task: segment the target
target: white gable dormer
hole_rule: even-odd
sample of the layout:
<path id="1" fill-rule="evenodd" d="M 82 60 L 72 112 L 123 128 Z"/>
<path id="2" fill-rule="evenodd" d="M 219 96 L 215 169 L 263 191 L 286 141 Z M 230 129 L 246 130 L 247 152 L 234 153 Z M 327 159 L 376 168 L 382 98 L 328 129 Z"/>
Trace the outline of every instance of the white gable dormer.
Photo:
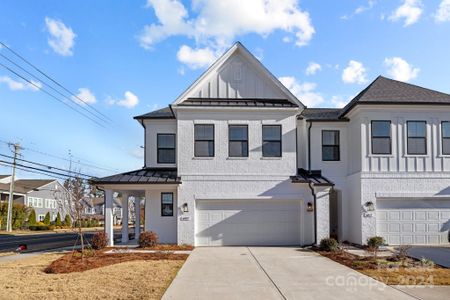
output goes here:
<path id="1" fill-rule="evenodd" d="M 274 76 L 239 42 L 234 45 L 226 52 L 184 92 L 176 99 L 173 105 L 176 105 L 189 98 L 220 99 L 279 99 L 288 100 L 302 108 L 305 106 Z"/>

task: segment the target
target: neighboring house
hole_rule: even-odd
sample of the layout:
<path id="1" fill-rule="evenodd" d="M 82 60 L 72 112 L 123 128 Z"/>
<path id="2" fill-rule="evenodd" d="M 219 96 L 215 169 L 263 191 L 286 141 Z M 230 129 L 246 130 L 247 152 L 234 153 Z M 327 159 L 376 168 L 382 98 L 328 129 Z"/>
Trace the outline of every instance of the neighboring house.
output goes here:
<path id="1" fill-rule="evenodd" d="M 66 208 L 59 195 L 64 192 L 64 188 L 57 180 L 51 179 L 20 179 L 14 181 L 14 203 L 22 204 L 34 209 L 36 213 L 36 217 L 37 221 L 43 221 L 47 213 L 50 213 L 50 217 L 51 221 L 55 221 L 58 212 L 60 212 L 63 221 L 66 214 Z M 9 195 L 11 176 L 7 175 L 0 175 L 0 201 L 9 201 Z"/>
<path id="2" fill-rule="evenodd" d="M 88 219 L 90 218 L 97 219 L 100 223 L 104 223 L 104 206 L 105 208 L 104 202 L 105 202 L 104 198 L 96 197 L 94 198 L 88 198 L 85 200 L 84 211 L 84 217 Z M 113 208 L 113 221 L 114 225 L 121 224 L 122 218 L 122 207 L 120 198 L 114 197 Z"/>
<path id="3" fill-rule="evenodd" d="M 198 246 L 245 245 L 306 245 L 318 243 L 323 237 L 335 236 L 342 241 L 364 244 L 369 236 L 381 235 L 391 244 L 431 244 L 448 243 L 448 231 L 450 224 L 450 95 L 385 78 L 380 76 L 342 109 L 307 108 L 287 89 L 241 44 L 237 42 L 168 107 L 135 118 L 144 128 L 145 152 L 144 165 L 142 169 L 97 179 L 94 183 L 106 191 L 106 232 L 112 238 L 113 192 L 121 192 L 126 200 L 128 195 L 145 197 L 145 229 L 157 232 L 162 243 L 192 244 Z"/>

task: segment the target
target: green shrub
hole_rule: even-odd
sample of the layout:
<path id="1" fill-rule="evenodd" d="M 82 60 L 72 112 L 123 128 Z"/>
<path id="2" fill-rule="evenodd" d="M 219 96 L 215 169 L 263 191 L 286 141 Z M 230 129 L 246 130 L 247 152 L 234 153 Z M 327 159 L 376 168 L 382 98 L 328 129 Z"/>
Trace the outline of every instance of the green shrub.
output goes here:
<path id="1" fill-rule="evenodd" d="M 72 220 L 70 215 L 68 214 L 65 215 L 64 226 L 71 227 L 72 227 Z"/>
<path id="2" fill-rule="evenodd" d="M 31 226 L 36 225 L 37 222 L 36 217 L 36 213 L 34 209 L 32 209 L 28 218 L 28 224 Z"/>
<path id="3" fill-rule="evenodd" d="M 62 226 L 61 216 L 59 212 L 58 211 L 57 216 L 55 222 L 55 226 L 60 227 Z"/>
<path id="4" fill-rule="evenodd" d="M 385 242 L 383 237 L 378 236 L 374 236 L 367 239 L 367 244 L 369 248 L 374 249 L 379 249 L 380 246 L 384 245 Z"/>
<path id="5" fill-rule="evenodd" d="M 159 238 L 157 234 L 155 232 L 151 231 L 144 231 L 146 232 L 142 232 L 139 237 L 139 247 L 143 248 L 147 247 L 151 247 L 156 246 L 159 242 Z"/>
<path id="6" fill-rule="evenodd" d="M 338 250 L 339 248 L 338 242 L 335 239 L 331 238 L 325 238 L 320 241 L 320 249 L 324 251 L 330 252 L 334 252 Z"/>
<path id="7" fill-rule="evenodd" d="M 51 221 L 50 218 L 50 214 L 51 213 L 47 212 L 44 218 L 43 224 L 44 223 L 46 225 L 50 225 Z"/>
<path id="8" fill-rule="evenodd" d="M 91 242 L 92 248 L 98 250 L 105 248 L 108 244 L 108 238 L 106 233 L 104 232 L 98 232 L 94 234 Z"/>

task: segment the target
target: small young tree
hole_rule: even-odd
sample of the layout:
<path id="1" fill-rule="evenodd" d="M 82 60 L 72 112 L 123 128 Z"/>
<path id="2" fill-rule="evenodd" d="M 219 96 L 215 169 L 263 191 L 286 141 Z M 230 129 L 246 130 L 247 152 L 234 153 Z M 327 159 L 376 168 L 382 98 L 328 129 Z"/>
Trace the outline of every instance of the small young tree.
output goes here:
<path id="1" fill-rule="evenodd" d="M 50 219 L 50 214 L 51 213 L 47 212 L 44 218 L 43 224 L 44 223 L 46 225 L 50 225 L 51 220 Z"/>
<path id="2" fill-rule="evenodd" d="M 28 218 L 28 225 L 32 225 L 30 226 L 36 225 L 37 222 L 36 217 L 36 213 L 34 209 L 32 209 Z"/>
<path id="3" fill-rule="evenodd" d="M 55 222 L 55 226 L 59 226 L 58 227 L 62 226 L 62 224 L 60 212 L 58 212 L 57 215 Z"/>
<path id="4" fill-rule="evenodd" d="M 64 221 L 64 226 L 71 227 L 72 227 L 72 220 L 69 214 L 66 214 Z"/>

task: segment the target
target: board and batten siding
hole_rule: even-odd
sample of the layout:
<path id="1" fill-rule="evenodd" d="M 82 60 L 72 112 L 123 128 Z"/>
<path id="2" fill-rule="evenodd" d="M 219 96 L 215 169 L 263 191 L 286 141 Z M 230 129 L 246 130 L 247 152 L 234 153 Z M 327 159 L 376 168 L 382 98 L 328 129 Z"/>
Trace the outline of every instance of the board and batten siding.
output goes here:
<path id="1" fill-rule="evenodd" d="M 201 98 L 258 98 L 285 99 L 286 97 L 279 88 L 275 87 L 273 83 L 266 78 L 253 66 L 239 54 L 235 54 L 219 69 L 208 76 L 208 78 L 193 90 L 188 97 Z"/>
<path id="2" fill-rule="evenodd" d="M 432 108 L 425 109 L 422 105 L 421 109 L 408 107 L 408 111 L 404 108 L 390 108 L 383 111 L 377 109 L 365 110 L 361 110 L 351 118 L 350 127 L 350 136 L 358 133 L 361 138 L 361 165 L 359 170 L 356 162 L 349 164 L 349 173 L 352 174 L 359 171 L 365 172 L 387 172 L 391 173 L 430 172 L 450 172 L 450 155 L 442 155 L 441 121 L 450 121 L 450 112 L 446 112 L 447 108 L 442 109 Z M 376 120 L 391 121 L 391 154 L 387 155 L 372 154 L 371 126 L 371 122 Z M 427 153 L 424 155 L 407 155 L 407 121 L 426 121 L 426 145 Z M 350 137 L 349 142 L 353 147 L 357 146 Z"/>

